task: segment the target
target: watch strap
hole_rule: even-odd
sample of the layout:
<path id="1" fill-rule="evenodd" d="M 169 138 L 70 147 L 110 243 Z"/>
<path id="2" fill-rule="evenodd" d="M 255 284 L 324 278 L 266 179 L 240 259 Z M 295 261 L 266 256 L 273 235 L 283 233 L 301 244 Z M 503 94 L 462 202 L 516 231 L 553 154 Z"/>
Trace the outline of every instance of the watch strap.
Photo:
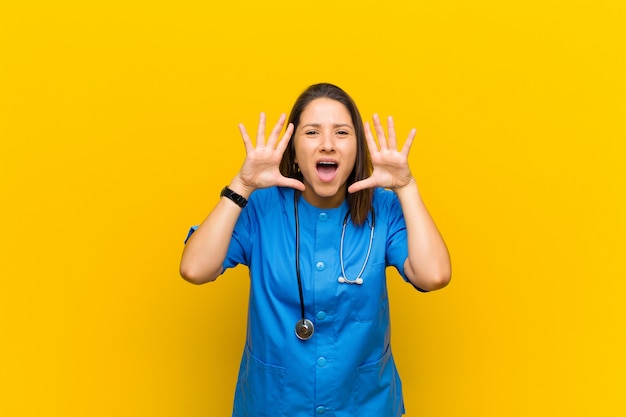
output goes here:
<path id="1" fill-rule="evenodd" d="M 243 208 L 245 207 L 247 203 L 247 199 L 239 194 L 235 192 L 226 186 L 221 190 L 220 197 L 225 197 L 229 199 L 239 206 L 239 207 Z"/>

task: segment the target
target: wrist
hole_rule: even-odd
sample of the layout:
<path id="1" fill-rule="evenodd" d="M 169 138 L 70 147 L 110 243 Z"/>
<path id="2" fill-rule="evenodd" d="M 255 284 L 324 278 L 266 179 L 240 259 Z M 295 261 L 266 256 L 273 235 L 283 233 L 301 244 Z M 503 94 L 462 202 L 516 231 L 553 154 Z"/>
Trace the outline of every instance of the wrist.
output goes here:
<path id="1" fill-rule="evenodd" d="M 248 200 L 244 197 L 238 193 L 234 191 L 227 186 L 225 186 L 222 190 L 220 194 L 220 198 L 224 197 L 230 200 L 235 204 L 241 208 L 243 209 L 247 204 Z"/>
<path id="2" fill-rule="evenodd" d="M 228 187 L 229 189 L 247 199 L 248 199 L 254 190 L 254 188 L 247 186 L 243 183 L 238 175 L 229 183 Z"/>
<path id="3" fill-rule="evenodd" d="M 409 181 L 404 185 L 399 187 L 393 188 L 393 190 L 401 200 L 403 196 L 414 195 L 416 192 L 419 196 L 419 191 L 415 180 L 412 176 Z"/>

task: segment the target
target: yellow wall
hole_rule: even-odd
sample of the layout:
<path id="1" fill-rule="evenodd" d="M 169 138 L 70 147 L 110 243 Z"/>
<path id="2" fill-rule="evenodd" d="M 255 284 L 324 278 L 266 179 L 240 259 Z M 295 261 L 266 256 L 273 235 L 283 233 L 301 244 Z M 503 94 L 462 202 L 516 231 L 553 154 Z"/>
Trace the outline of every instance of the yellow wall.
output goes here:
<path id="1" fill-rule="evenodd" d="M 229 415 L 245 327 L 247 279 L 245 267 L 230 272 L 215 283 L 198 288 L 179 279 L 177 267 L 187 226 L 201 221 L 218 198 L 219 191 L 237 171 L 244 154 L 236 125 L 240 120 L 253 129 L 260 110 L 273 120 L 288 110 L 297 94 L 312 82 L 331 81 L 345 88 L 358 101 L 364 116 L 393 114 L 403 134 L 414 126 L 420 130 L 410 159 L 426 200 L 452 251 L 454 266 L 453 284 L 443 291 L 425 295 L 413 291 L 395 275 L 390 276 L 394 350 L 404 383 L 408 416 L 626 416 L 626 323 L 624 257 L 626 226 L 625 122 L 626 110 L 626 9 L 622 0 L 571 1 L 533 0 L 514 2 L 488 0 L 292 1 L 190 2 L 60 1 L 1 2 L 0 13 L 0 173 L 2 208 L 0 224 L 0 416 L 224 416 Z"/>

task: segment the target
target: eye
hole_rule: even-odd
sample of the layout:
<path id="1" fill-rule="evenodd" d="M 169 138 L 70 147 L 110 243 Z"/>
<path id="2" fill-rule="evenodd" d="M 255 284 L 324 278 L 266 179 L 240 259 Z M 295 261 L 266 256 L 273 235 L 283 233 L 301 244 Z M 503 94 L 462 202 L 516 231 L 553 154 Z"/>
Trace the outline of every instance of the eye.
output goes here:
<path id="1" fill-rule="evenodd" d="M 336 133 L 339 135 L 349 135 L 349 132 L 344 130 L 341 130 Z"/>
<path id="2" fill-rule="evenodd" d="M 306 136 L 307 135 L 314 135 L 318 132 L 314 130 L 308 130 L 304 132 Z"/>

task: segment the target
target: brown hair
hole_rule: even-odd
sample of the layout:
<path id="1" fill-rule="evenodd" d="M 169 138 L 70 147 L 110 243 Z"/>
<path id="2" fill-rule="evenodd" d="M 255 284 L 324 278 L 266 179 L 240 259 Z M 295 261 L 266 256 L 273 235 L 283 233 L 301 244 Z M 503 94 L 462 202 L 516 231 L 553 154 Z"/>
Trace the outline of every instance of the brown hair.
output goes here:
<path id="1" fill-rule="evenodd" d="M 298 97 L 292 108 L 288 121 L 294 125 L 294 130 L 291 141 L 282 158 L 280 165 L 280 171 L 282 175 L 302 181 L 303 177 L 295 161 L 294 134 L 300 122 L 301 114 L 309 103 L 318 98 L 328 98 L 342 103 L 350 113 L 355 131 L 357 146 L 355 165 L 347 180 L 347 186 L 370 176 L 372 171 L 371 159 L 368 151 L 362 119 L 355 102 L 344 90 L 332 84 L 326 83 L 318 83 L 310 86 Z M 372 206 L 373 189 L 369 188 L 350 194 L 346 189 L 346 196 L 353 223 L 357 225 L 363 224 Z"/>

